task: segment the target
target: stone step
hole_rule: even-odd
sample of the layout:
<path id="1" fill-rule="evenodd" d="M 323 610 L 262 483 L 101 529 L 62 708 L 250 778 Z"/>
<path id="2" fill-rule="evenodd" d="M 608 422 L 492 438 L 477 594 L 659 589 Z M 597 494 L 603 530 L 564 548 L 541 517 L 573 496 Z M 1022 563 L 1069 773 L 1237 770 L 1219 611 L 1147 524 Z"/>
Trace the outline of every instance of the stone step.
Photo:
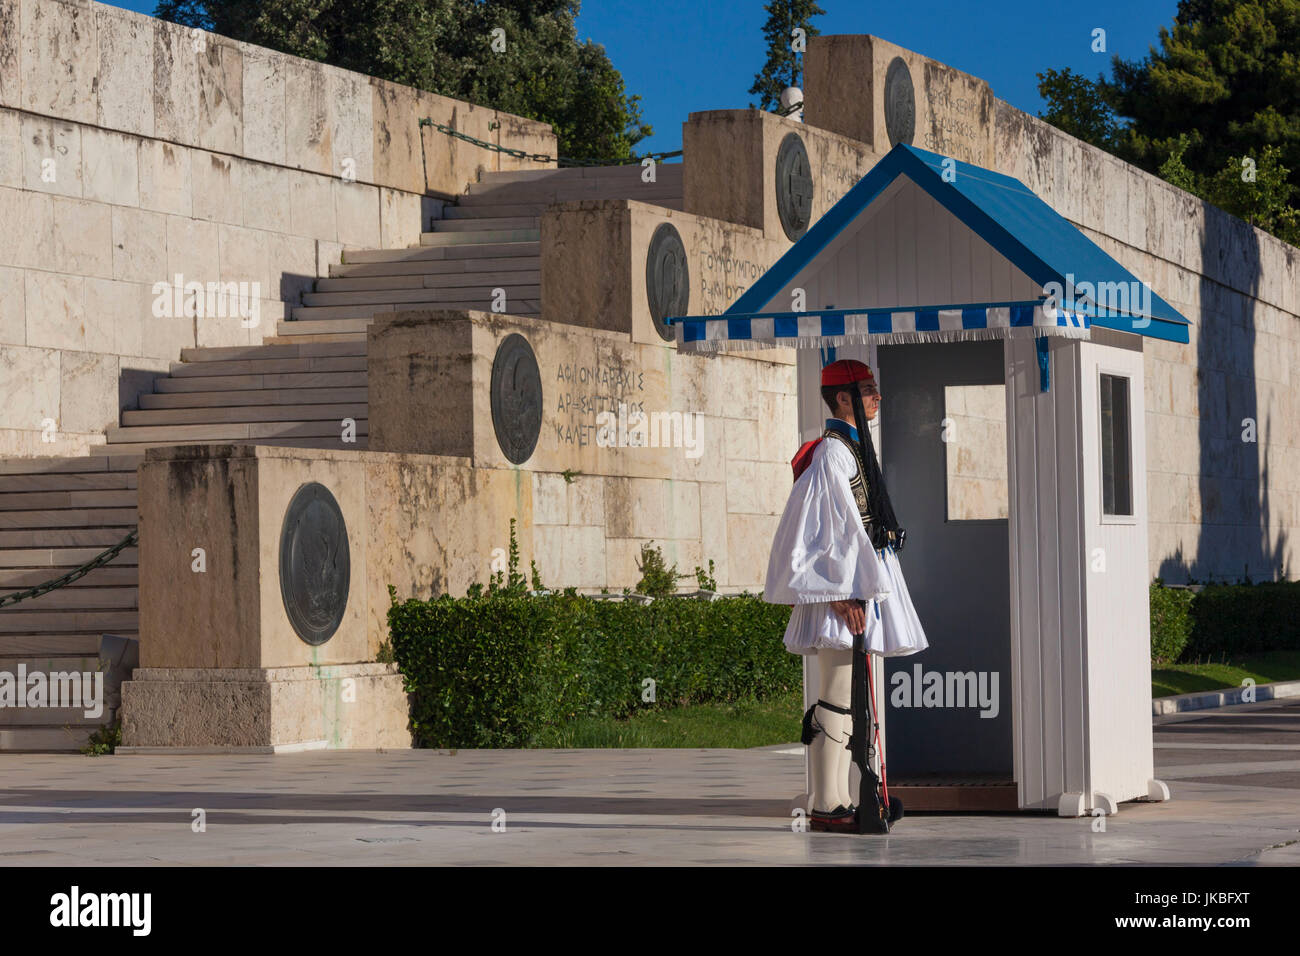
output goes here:
<path id="1" fill-rule="evenodd" d="M 355 451 L 368 449 L 368 437 L 359 429 L 362 423 L 358 422 L 357 441 L 345 444 L 339 436 L 280 437 L 276 436 L 237 441 L 241 444 Z M 123 454 L 141 454 L 149 448 L 174 446 L 179 444 L 190 445 L 205 445 L 230 444 L 230 440 L 196 440 L 188 439 L 183 441 L 167 440 L 135 442 L 121 442 L 106 446 L 111 451 L 119 450 Z"/>
<path id="2" fill-rule="evenodd" d="M 536 238 L 531 241 L 466 243 L 462 245 L 417 246 L 400 249 L 345 249 L 341 265 L 345 267 L 360 264 L 409 261 L 417 259 L 452 260 L 494 258 L 540 257 L 540 240 Z"/>
<path id="3" fill-rule="evenodd" d="M 455 276 L 488 272 L 540 271 L 540 255 L 521 255 L 512 257 L 485 257 L 481 259 L 444 259 L 416 258 L 405 260 L 372 262 L 343 266 L 330 266 L 330 278 L 341 278 L 420 275 L 425 276 Z"/>
<path id="4" fill-rule="evenodd" d="M 374 318 L 373 314 L 360 318 L 348 318 L 317 320 L 282 320 L 277 325 L 277 336 L 287 339 L 336 334 L 355 335 L 362 338 L 366 337 L 366 329 Z"/>
<path id="5" fill-rule="evenodd" d="M 102 669 L 103 663 L 97 654 L 78 656 L 54 656 L 8 655 L 0 648 L 0 670 L 15 673 L 20 666 L 25 667 L 28 672 L 39 671 L 47 673 L 63 671 L 93 672 Z"/>
<path id="6" fill-rule="evenodd" d="M 121 443 L 182 445 L 192 443 L 239 442 L 284 438 L 310 438 L 341 435 L 342 427 L 337 421 L 268 421 L 264 422 L 237 422 L 214 424 L 118 427 L 110 427 L 106 430 L 110 446 Z M 368 434 L 368 422 L 364 419 L 356 419 L 356 431 L 358 435 Z"/>
<path id="7" fill-rule="evenodd" d="M 362 402 L 367 400 L 367 387 L 346 388 L 284 389 L 249 389 L 140 395 L 138 400 L 142 410 L 176 409 L 260 405 L 284 405 L 307 406 Z"/>
<path id="8" fill-rule="evenodd" d="M 303 307 L 315 307 L 401 303 L 430 303 L 490 301 L 495 296 L 494 288 L 502 288 L 508 300 L 517 297 L 537 299 L 540 295 L 540 285 L 514 282 L 495 285 L 488 283 L 479 285 L 410 289 L 316 292 L 303 294 Z"/>
<path id="9" fill-rule="evenodd" d="M 314 340 L 341 341 L 366 341 L 367 337 L 364 331 L 355 333 L 317 332 L 312 336 Z M 275 343 L 285 343 L 293 341 L 293 336 L 276 335 L 269 336 L 263 341 Z"/>
<path id="10" fill-rule="evenodd" d="M 124 461 L 112 459 L 101 454 L 92 456 L 78 457 L 48 457 L 0 459 L 0 475 L 23 474 L 47 474 L 134 471 L 134 465 Z"/>
<path id="11" fill-rule="evenodd" d="M 546 202 L 512 204 L 498 203 L 486 204 L 480 203 L 449 205 L 442 209 L 442 219 L 434 220 L 435 224 L 441 222 L 489 217 L 527 217 L 539 219 L 546 207 Z M 470 197 L 461 197 L 462 200 Z"/>
<path id="12" fill-rule="evenodd" d="M 432 224 L 432 234 L 456 234 L 480 231 L 540 230 L 539 216 L 486 216 L 482 217 L 436 220 Z"/>
<path id="13" fill-rule="evenodd" d="M 366 359 L 364 355 L 345 355 L 298 358 L 270 359 L 251 359 L 197 363 L 171 363 L 171 376 L 192 378 L 217 376 L 278 373 L 345 372 L 366 371 Z"/>
<path id="14" fill-rule="evenodd" d="M 62 634 L 72 631 L 97 631 L 101 633 L 138 632 L 138 612 L 131 610 L 107 610 L 79 609 L 42 611 L 36 610 L 25 610 L 30 602 L 23 602 L 13 607 L 7 607 L 0 615 L 0 634 L 3 638 L 3 646 L 9 647 L 11 640 L 7 634 L 36 636 L 44 632 Z"/>
<path id="15" fill-rule="evenodd" d="M 345 306 L 326 306 L 318 307 L 302 306 L 294 308 L 292 322 L 303 322 L 336 319 L 367 319 L 384 312 L 430 309 L 475 309 L 491 312 L 492 298 L 489 294 L 472 298 L 446 299 L 431 301 Z M 506 304 L 509 315 L 539 315 L 541 311 L 540 297 L 508 299 Z M 282 323 L 276 327 L 280 334 L 292 334 L 285 331 L 286 323 Z M 348 329 L 355 332 L 361 329 Z"/>
<path id="16" fill-rule="evenodd" d="M 107 545 L 95 547 L 66 547 L 44 548 L 37 546 L 10 546 L 0 552 L 0 568 L 11 569 L 32 569 L 42 575 L 36 583 L 56 577 L 91 560 L 126 535 L 122 534 Z M 113 560 L 111 567 L 125 567 L 138 565 L 138 548 L 130 547 L 121 551 Z M 91 574 L 99 573 L 100 568 Z"/>
<path id="17" fill-rule="evenodd" d="M 0 728 L 29 730 L 42 728 L 60 731 L 65 727 L 70 728 L 67 732 L 70 736 L 73 730 L 84 728 L 87 736 L 97 727 L 109 721 L 110 717 L 106 707 L 99 717 L 85 717 L 86 708 L 65 708 L 43 707 L 36 708 L 18 707 L 0 707 Z"/>
<path id="18" fill-rule="evenodd" d="M 682 200 L 683 194 L 681 186 L 661 182 L 651 183 L 629 182 L 625 184 L 588 181 L 552 185 L 546 184 L 470 184 L 466 195 L 474 198 L 477 204 L 491 197 L 501 204 L 538 203 L 550 204 L 588 200 L 631 200 L 654 204 L 664 201 Z"/>
<path id="19" fill-rule="evenodd" d="M 81 726 L 57 727 L 22 727 L 17 726 L 0 729 L 0 752 L 17 753 L 35 753 L 78 752 L 87 745 L 94 728 Z M 106 711 L 104 720 L 108 720 Z"/>
<path id="20" fill-rule="evenodd" d="M 359 403 L 338 404 L 246 405 L 127 411 L 122 413 L 122 425 L 127 427 L 279 421 L 339 421 L 345 418 L 365 418 L 367 407 L 364 401 Z M 0 523 L 5 520 L 0 512 Z"/>
<path id="21" fill-rule="evenodd" d="M 85 508 L 46 510 L 12 510 L 0 511 L 0 529 L 14 530 L 19 529 L 54 529 L 117 527 L 127 529 L 136 524 L 138 517 L 136 507 L 126 508 Z"/>
<path id="22" fill-rule="evenodd" d="M 136 489 L 100 490 L 66 490 L 8 491 L 0 487 L 0 512 L 20 510 L 34 510 L 134 507 L 137 500 Z"/>
<path id="23" fill-rule="evenodd" d="M 23 475 L 0 475 L 0 495 L 27 492 L 80 492 L 100 490 L 107 491 L 133 489 L 137 487 L 137 476 L 135 472 L 87 472 L 83 473 L 54 473 Z"/>
<path id="24" fill-rule="evenodd" d="M 131 610 L 138 608 L 138 587 L 128 586 L 101 588 L 93 587 L 77 588 L 68 586 L 60 588 L 6 607 L 0 616 L 8 614 L 11 610 L 40 612 L 61 611 L 79 611 L 93 609 Z"/>
<path id="25" fill-rule="evenodd" d="M 345 372 L 326 372 L 280 373 L 208 376 L 189 378 L 163 378 L 155 381 L 155 394 L 173 394 L 218 391 L 277 389 L 307 389 L 365 387 L 367 383 L 367 376 L 364 370 Z"/>
<path id="26" fill-rule="evenodd" d="M 425 247 L 462 246 L 481 244 L 536 242 L 540 241 L 540 226 L 538 226 L 465 232 L 426 232 L 421 234 L 420 245 Z"/>
<path id="27" fill-rule="evenodd" d="M 540 270 L 520 270 L 465 273 L 465 272 L 354 277 L 350 278 L 325 278 L 317 280 L 315 294 L 342 292 L 385 291 L 409 290 L 425 288 L 490 287 L 513 284 L 540 285 Z"/>
<path id="28" fill-rule="evenodd" d="M 78 589 L 104 587 L 135 587 L 138 583 L 138 568 L 132 565 L 119 565 L 120 556 L 110 564 L 93 570 L 67 585 L 63 589 Z M 6 593 L 36 586 L 60 576 L 78 565 L 74 564 L 66 569 L 36 568 L 0 568 L 0 592 Z M 4 647 L 0 645 L 0 655 L 4 654 Z M 95 552 L 90 554 L 86 560 L 95 556 Z"/>
<path id="29" fill-rule="evenodd" d="M 6 636 L 0 646 L 4 654 L 10 656 L 58 656 L 62 657 L 89 656 L 97 657 L 102 631 L 92 629 L 78 633 L 68 632 L 50 632 L 30 635 L 16 634 Z M 120 636 L 138 639 L 137 627 L 120 629 L 109 632 Z"/>
<path id="30" fill-rule="evenodd" d="M 181 352 L 181 362 L 186 363 L 258 359 L 365 355 L 365 349 L 336 343 L 297 343 L 286 345 L 270 345 L 223 347 L 185 348 Z"/>

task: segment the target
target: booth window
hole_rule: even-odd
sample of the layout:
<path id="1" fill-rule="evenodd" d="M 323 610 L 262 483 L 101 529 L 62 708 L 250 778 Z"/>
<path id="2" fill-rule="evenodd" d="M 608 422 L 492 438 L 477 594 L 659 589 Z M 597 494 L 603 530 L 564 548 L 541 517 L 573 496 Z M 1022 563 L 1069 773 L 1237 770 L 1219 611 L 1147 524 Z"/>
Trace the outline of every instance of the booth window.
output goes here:
<path id="1" fill-rule="evenodd" d="M 1006 390 L 1004 384 L 964 386 L 944 386 L 944 410 L 941 434 L 946 460 L 946 517 L 948 521 L 1004 520 L 1008 518 L 1009 486 L 1008 482 L 1006 412 Z"/>
<path id="2" fill-rule="evenodd" d="M 1133 515 L 1130 433 L 1130 409 L 1129 378 L 1101 373 L 1100 380 L 1100 423 L 1103 505 L 1103 514 L 1129 516 Z"/>

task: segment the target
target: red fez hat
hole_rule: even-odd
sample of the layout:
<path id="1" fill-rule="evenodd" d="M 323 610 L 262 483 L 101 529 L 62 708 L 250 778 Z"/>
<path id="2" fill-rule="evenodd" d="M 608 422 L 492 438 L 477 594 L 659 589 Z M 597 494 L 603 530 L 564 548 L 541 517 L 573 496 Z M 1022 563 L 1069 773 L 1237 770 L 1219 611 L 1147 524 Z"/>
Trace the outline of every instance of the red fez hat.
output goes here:
<path id="1" fill-rule="evenodd" d="M 845 359 L 836 361 L 824 367 L 821 372 L 821 386 L 844 385 L 859 381 L 865 381 L 874 384 L 874 376 L 868 365 L 858 361 Z"/>

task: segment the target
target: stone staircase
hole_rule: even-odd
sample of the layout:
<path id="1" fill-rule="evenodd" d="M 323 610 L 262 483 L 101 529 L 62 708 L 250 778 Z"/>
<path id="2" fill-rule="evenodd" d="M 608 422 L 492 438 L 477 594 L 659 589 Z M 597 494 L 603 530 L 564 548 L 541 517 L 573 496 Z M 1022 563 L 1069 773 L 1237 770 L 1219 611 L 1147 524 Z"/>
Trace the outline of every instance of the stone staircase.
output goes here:
<path id="1" fill-rule="evenodd" d="M 495 289 L 505 290 L 504 311 L 513 315 L 540 316 L 540 217 L 547 204 L 582 199 L 631 198 L 680 210 L 682 203 L 681 165 L 659 165 L 656 183 L 642 183 L 640 166 L 484 174 L 411 249 L 346 250 L 344 264 L 335 267 L 259 347 L 188 348 L 121 419 L 121 424 L 106 429 L 106 443 L 91 457 L 0 460 L 0 596 L 60 576 L 122 540 L 137 521 L 136 467 L 147 448 L 155 445 L 241 443 L 358 450 L 368 447 L 365 326 L 379 312 L 436 306 L 492 310 Z M 0 610 L 0 670 L 16 674 L 20 664 L 43 670 L 95 670 L 100 634 L 138 635 L 138 582 L 136 548 L 128 548 L 109 565 L 95 569 L 74 584 Z M 97 723 L 77 711 L 0 708 L 0 750 L 76 750 Z M 344 420 L 355 423 L 355 442 L 344 442 Z"/>

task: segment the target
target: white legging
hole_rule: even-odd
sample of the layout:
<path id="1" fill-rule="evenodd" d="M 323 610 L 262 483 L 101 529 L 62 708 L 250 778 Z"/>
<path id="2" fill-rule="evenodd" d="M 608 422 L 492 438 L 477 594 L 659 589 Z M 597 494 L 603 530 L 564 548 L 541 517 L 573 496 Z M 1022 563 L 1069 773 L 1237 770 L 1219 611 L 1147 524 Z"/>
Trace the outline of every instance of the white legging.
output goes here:
<path id="1" fill-rule="evenodd" d="M 839 806 L 848 807 L 852 802 L 849 790 L 849 770 L 852 757 L 847 747 L 853 724 L 851 715 L 836 713 L 818 705 L 813 716 L 823 729 L 810 746 L 810 756 L 813 784 L 810 806 L 815 811 L 827 811 Z M 848 710 L 851 701 L 852 651 L 822 648 L 817 651 L 820 675 L 820 699 Z"/>

